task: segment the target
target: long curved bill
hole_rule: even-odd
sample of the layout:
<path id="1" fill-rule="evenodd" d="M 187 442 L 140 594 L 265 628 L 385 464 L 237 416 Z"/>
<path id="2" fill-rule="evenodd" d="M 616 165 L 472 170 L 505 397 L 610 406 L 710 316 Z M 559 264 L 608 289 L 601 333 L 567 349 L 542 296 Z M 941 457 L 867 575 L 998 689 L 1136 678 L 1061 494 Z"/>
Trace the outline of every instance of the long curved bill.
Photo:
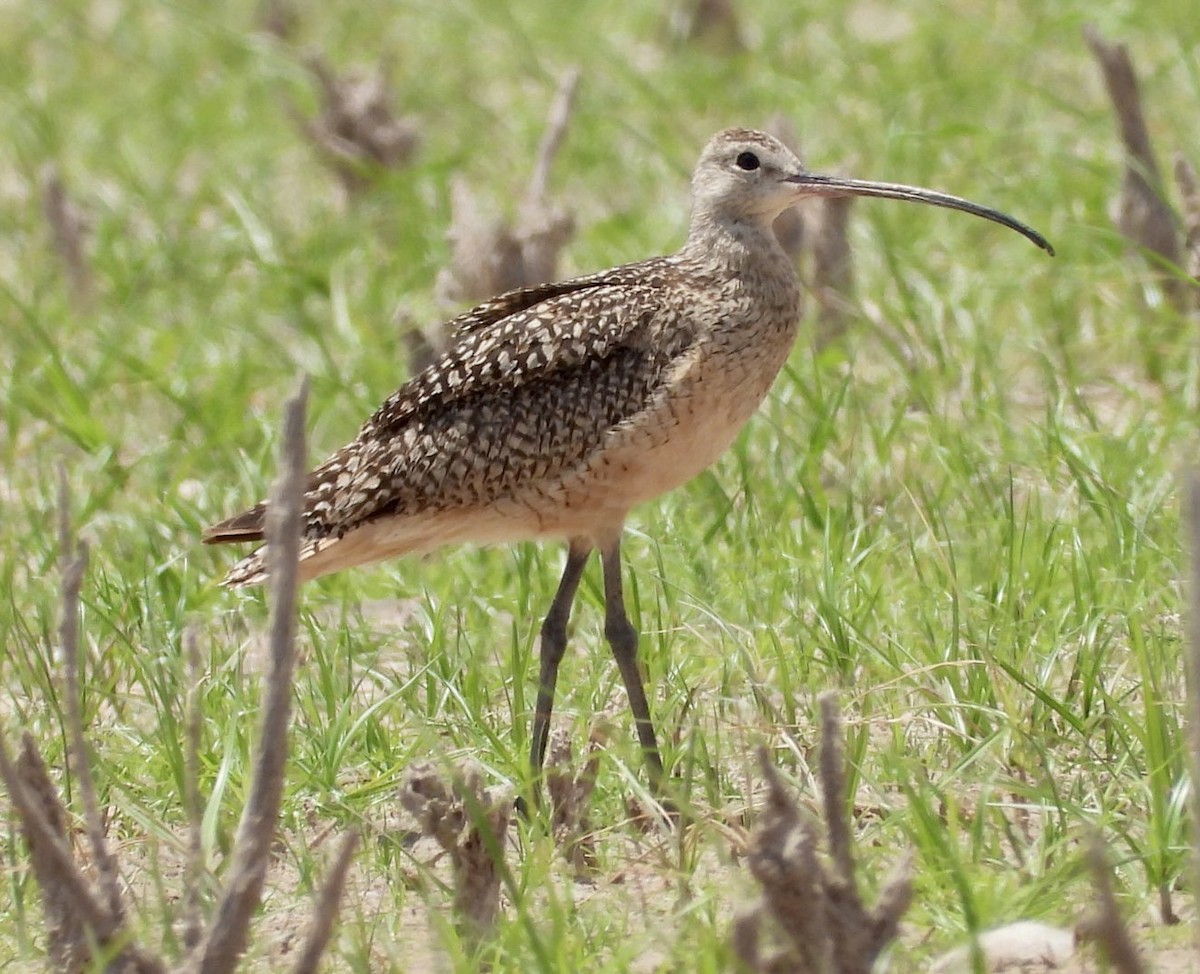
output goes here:
<path id="1" fill-rule="evenodd" d="M 1021 234 L 1052 256 L 1056 253 L 1048 240 L 1031 227 L 1000 211 L 945 193 L 906 185 L 831 176 L 805 172 L 786 177 L 788 182 L 796 184 L 804 196 L 836 197 L 857 196 L 879 197 L 921 203 L 959 210 L 1003 225 Z"/>

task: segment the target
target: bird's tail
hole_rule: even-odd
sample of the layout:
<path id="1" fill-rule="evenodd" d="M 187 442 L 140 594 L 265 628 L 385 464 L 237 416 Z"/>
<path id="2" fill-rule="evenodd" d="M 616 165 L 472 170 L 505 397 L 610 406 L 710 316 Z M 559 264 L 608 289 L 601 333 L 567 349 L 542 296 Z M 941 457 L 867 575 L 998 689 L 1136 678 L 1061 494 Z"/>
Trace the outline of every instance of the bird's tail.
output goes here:
<path id="1" fill-rule="evenodd" d="M 264 540 L 265 534 L 266 502 L 260 502 L 251 508 L 206 529 L 203 534 L 202 540 L 207 544 L 235 543 Z"/>
<path id="2" fill-rule="evenodd" d="M 266 506 L 265 502 L 260 502 L 253 507 L 205 530 L 202 540 L 207 544 L 235 543 L 264 540 Z M 262 546 L 248 556 L 237 562 L 220 583 L 227 587 L 240 587 L 264 583 L 268 576 L 266 560 L 266 547 Z"/>
<path id="3" fill-rule="evenodd" d="M 267 547 L 263 546 L 239 561 L 230 569 L 221 582 L 223 587 L 237 588 L 266 583 L 269 576 L 267 565 Z"/>

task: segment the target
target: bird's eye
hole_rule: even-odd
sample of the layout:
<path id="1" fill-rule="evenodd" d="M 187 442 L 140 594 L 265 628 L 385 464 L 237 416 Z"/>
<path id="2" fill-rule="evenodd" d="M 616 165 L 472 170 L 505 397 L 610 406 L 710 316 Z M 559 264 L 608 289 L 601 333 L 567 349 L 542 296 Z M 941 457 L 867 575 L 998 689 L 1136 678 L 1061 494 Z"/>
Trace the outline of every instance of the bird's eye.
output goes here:
<path id="1" fill-rule="evenodd" d="M 736 165 L 741 169 L 747 171 L 752 171 L 760 168 L 760 161 L 758 157 L 755 153 L 748 151 L 742 151 L 736 158 Z"/>

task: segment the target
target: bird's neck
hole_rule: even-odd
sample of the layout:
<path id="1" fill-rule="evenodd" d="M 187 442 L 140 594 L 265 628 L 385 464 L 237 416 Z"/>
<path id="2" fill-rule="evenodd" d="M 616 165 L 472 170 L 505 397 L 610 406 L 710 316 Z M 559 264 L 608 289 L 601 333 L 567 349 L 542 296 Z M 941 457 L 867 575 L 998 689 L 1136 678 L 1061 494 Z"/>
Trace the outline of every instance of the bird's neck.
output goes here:
<path id="1" fill-rule="evenodd" d="M 794 265 L 781 248 L 772 228 L 772 221 L 765 219 L 720 217 L 703 211 L 693 213 L 688 238 L 679 255 L 701 263 L 711 263 L 715 269 L 728 273 L 737 273 L 745 267 L 752 266 L 760 273 L 773 270 L 777 273 L 794 278 L 795 272 Z"/>
<path id="2" fill-rule="evenodd" d="M 775 311 L 777 320 L 789 319 L 789 328 L 798 319 L 801 305 L 800 286 L 794 261 L 783 250 L 768 219 L 721 219 L 702 212 L 693 216 L 688 239 L 677 256 L 705 276 L 723 283 L 723 288 L 744 294 L 748 291 Z"/>

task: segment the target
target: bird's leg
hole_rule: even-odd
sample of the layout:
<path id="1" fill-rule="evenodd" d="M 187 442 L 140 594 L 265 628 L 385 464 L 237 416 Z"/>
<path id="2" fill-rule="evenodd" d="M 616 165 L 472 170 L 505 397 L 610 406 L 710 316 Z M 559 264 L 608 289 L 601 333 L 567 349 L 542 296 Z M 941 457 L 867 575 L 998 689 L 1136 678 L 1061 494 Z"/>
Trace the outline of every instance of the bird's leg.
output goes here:
<path id="1" fill-rule="evenodd" d="M 592 547 L 590 542 L 580 539 L 571 540 L 563 574 L 556 593 L 540 631 L 540 668 L 538 692 L 531 744 L 530 763 L 535 783 L 539 781 L 545 756 L 558 669 L 566 648 L 567 628 L 573 602 Z M 535 785 L 535 794 L 540 794 L 540 785 Z"/>
<path id="2" fill-rule="evenodd" d="M 664 773 L 643 682 L 636 660 L 638 635 L 626 613 L 622 586 L 619 536 L 601 548 L 601 553 L 605 594 L 605 635 L 610 645 L 626 688 L 652 785 L 656 792 L 661 795 Z"/>

